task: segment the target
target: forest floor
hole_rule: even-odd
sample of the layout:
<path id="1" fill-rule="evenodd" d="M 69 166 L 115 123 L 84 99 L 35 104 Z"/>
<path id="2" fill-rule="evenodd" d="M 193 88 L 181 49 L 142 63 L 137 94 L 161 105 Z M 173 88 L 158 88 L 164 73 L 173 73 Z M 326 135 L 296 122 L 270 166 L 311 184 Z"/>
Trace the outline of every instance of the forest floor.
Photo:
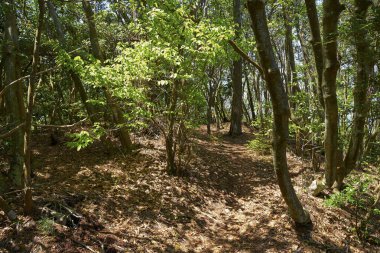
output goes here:
<path id="1" fill-rule="evenodd" d="M 34 198 L 39 210 L 33 217 L 20 216 L 19 222 L 12 224 L 0 215 L 0 252 L 160 252 L 380 252 L 380 248 L 360 243 L 353 231 L 355 220 L 349 210 L 325 207 L 323 198 L 312 197 L 305 189 L 310 176 L 314 175 L 305 162 L 289 153 L 289 166 L 296 190 L 302 202 L 311 215 L 314 226 L 310 229 L 296 228 L 287 214 L 286 207 L 277 184 L 270 155 L 261 155 L 249 149 L 246 145 L 248 141 L 254 138 L 254 134 L 246 133 L 236 139 L 226 136 L 227 127 L 211 137 L 207 136 L 204 126 L 192 133 L 193 156 L 182 177 L 168 176 L 165 171 L 165 151 L 162 139 L 135 137 L 142 146 L 137 154 L 125 156 L 116 148 L 112 149 L 100 142 L 78 152 L 68 148 L 63 144 L 49 146 L 47 135 L 39 134 L 33 148 L 35 157 Z M 55 209 L 56 213 L 68 213 L 72 216 L 51 222 Z M 12 199 L 14 207 L 21 206 L 21 193 Z"/>

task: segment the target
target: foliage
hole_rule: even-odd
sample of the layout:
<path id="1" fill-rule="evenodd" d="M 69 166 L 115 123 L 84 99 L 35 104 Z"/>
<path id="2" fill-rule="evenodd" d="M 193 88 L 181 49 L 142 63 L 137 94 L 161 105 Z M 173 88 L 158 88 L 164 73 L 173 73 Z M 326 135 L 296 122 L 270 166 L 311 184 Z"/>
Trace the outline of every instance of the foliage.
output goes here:
<path id="1" fill-rule="evenodd" d="M 270 131 L 266 132 L 268 133 L 262 134 L 258 133 L 255 135 L 255 139 L 251 140 L 247 145 L 248 148 L 256 152 L 258 152 L 264 154 L 269 154 L 272 147 L 270 142 L 271 140 Z"/>
<path id="2" fill-rule="evenodd" d="M 72 138 L 72 141 L 66 142 L 66 146 L 70 148 L 74 148 L 78 151 L 79 151 L 84 148 L 85 148 L 91 144 L 96 140 L 98 140 L 106 133 L 104 128 L 98 123 L 95 123 L 94 127 L 89 131 L 83 130 L 79 133 L 75 133 L 67 134 L 68 137 Z"/>
<path id="3" fill-rule="evenodd" d="M 344 207 L 347 205 L 353 205 L 359 208 L 365 208 L 367 201 L 365 194 L 367 194 L 370 183 L 371 185 L 372 179 L 368 178 L 361 179 L 363 178 L 352 176 L 346 186 L 342 191 L 333 194 L 325 199 L 325 205 L 331 207 Z"/>
<path id="4" fill-rule="evenodd" d="M 37 222 L 37 228 L 39 232 L 45 235 L 54 235 L 55 233 L 55 223 L 53 219 L 46 217 L 44 217 Z"/>

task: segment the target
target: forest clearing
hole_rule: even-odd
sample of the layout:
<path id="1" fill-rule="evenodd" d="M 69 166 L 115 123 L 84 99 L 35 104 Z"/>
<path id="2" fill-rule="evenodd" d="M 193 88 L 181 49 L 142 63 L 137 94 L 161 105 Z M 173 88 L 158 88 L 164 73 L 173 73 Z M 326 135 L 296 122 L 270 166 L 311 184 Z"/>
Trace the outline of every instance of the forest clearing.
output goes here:
<path id="1" fill-rule="evenodd" d="M 1 0 L 0 8 L 0 253 L 94 252 L 99 253 L 132 252 L 380 252 L 380 0 L 374 0 L 109 0 Z"/>

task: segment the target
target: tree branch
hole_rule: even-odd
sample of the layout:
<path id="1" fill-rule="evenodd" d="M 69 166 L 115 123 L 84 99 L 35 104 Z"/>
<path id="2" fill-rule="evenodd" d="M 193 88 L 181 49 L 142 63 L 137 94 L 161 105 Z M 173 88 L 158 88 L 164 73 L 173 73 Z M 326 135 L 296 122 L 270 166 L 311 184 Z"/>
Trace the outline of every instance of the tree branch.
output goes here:
<path id="1" fill-rule="evenodd" d="M 25 126 L 25 122 L 23 122 L 21 123 L 17 126 L 6 133 L 0 135 L 0 139 L 3 139 L 9 137 L 15 132 L 21 128 Z"/>
<path id="2" fill-rule="evenodd" d="M 256 62 L 244 52 L 243 51 L 233 40 L 228 40 L 229 43 L 233 48 L 240 56 L 251 64 L 258 69 L 261 75 L 264 76 L 264 74 L 263 70 L 260 65 Z"/>
<path id="3" fill-rule="evenodd" d="M 4 94 L 11 86 L 16 84 L 21 81 L 25 79 L 30 78 L 30 75 L 25 75 L 27 76 L 24 76 L 11 82 L 4 87 L 1 91 L 0 94 L 0 96 L 1 98 Z M 60 66 L 55 66 L 57 67 L 53 67 L 39 72 L 35 74 L 36 76 L 51 71 L 55 70 Z"/>
<path id="4" fill-rule="evenodd" d="M 66 125 L 36 125 L 36 127 L 45 128 L 54 128 L 58 129 L 71 128 L 81 124 L 82 123 L 88 120 L 88 117 L 85 118 L 79 121 L 72 124 Z"/>

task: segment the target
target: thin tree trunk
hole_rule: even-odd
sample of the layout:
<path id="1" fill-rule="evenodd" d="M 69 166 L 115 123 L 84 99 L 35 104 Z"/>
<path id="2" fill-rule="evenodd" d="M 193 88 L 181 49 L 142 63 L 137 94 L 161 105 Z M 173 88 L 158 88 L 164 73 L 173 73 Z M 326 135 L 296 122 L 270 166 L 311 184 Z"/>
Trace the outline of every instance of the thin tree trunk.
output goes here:
<path id="1" fill-rule="evenodd" d="M 312 90 L 313 93 L 318 95 L 319 94 L 318 90 L 318 86 L 317 79 L 313 73 L 314 72 L 313 67 L 310 62 L 310 58 L 308 52 L 308 51 L 305 45 L 304 38 L 302 37 L 301 30 L 299 26 L 299 23 L 297 23 L 296 28 L 297 33 L 297 37 L 301 47 L 303 58 L 305 66 L 307 66 L 307 74 L 304 74 L 305 78 L 304 83 L 305 81 L 305 92 L 307 93 Z M 310 81 L 314 84 L 311 88 L 309 82 L 309 80 Z"/>
<path id="2" fill-rule="evenodd" d="M 3 75 L 4 63 L 3 58 L 1 58 L 0 65 L 0 90 L 3 90 Z M 5 101 L 3 96 L 0 96 L 0 117 L 2 117 L 5 113 Z"/>
<path id="3" fill-rule="evenodd" d="M 79 94 L 81 101 L 84 106 L 89 117 L 92 122 L 96 122 L 99 115 L 96 115 L 96 112 L 93 106 L 88 102 L 88 98 L 87 93 L 81 80 L 78 74 L 71 70 L 69 70 L 69 74 L 74 83 L 75 87 Z M 58 15 L 57 15 L 55 7 L 52 2 L 48 1 L 47 0 L 47 5 L 49 13 L 53 21 L 57 34 L 58 41 L 61 47 L 61 48 L 65 48 L 66 44 L 64 36 L 65 35 L 60 21 Z"/>
<path id="4" fill-rule="evenodd" d="M 298 76 L 297 76 L 295 60 L 293 45 L 293 36 L 291 23 L 290 19 L 289 8 L 283 7 L 284 9 L 283 11 L 285 27 L 285 50 L 288 66 L 289 72 L 287 75 L 290 93 L 290 94 L 294 96 L 297 92 L 301 92 L 298 84 Z M 295 104 L 291 104 L 292 108 L 296 110 L 296 106 Z"/>
<path id="5" fill-rule="evenodd" d="M 171 93 L 169 104 L 168 127 L 168 132 L 165 139 L 166 149 L 166 157 L 167 161 L 166 168 L 167 172 L 169 175 L 173 175 L 177 174 L 177 168 L 175 162 L 174 140 L 174 127 L 176 116 L 175 112 L 176 110 L 178 98 L 178 80 L 174 80 L 172 88 Z"/>
<path id="6" fill-rule="evenodd" d="M 229 120 L 226 115 L 224 104 L 224 101 L 221 95 L 219 94 L 220 110 L 222 118 L 223 123 L 228 122 Z"/>
<path id="7" fill-rule="evenodd" d="M 16 68 L 17 62 L 18 38 L 16 19 L 16 12 L 14 0 L 6 0 L 6 4 L 3 4 L 5 13 L 4 45 L 3 52 L 5 80 L 5 86 L 14 81 L 17 80 L 17 72 Z M 23 187 L 23 175 L 24 153 L 24 129 L 20 128 L 12 135 L 11 148 L 10 175 L 11 180 L 16 187 Z M 18 84 L 13 85 L 6 91 L 5 95 L 6 111 L 9 120 L 8 122 L 13 125 L 18 125 L 25 121 L 25 110 L 23 98 L 23 93 L 20 81 Z"/>
<path id="8" fill-rule="evenodd" d="M 126 123 L 124 119 L 122 110 L 119 107 L 116 100 L 110 93 L 106 87 L 102 87 L 105 94 L 107 103 L 113 115 L 115 122 L 121 127 L 118 131 L 118 136 L 121 143 L 123 149 L 127 152 L 132 151 L 132 142 L 130 138 L 129 132 L 125 124 Z M 96 27 L 94 18 L 94 14 L 90 4 L 89 0 L 82 0 L 82 4 L 83 8 L 87 21 L 88 26 L 92 52 L 95 57 L 96 58 L 103 62 L 104 58 L 100 47 Z"/>
<path id="9" fill-rule="evenodd" d="M 245 77 L 247 84 L 247 88 L 248 98 L 249 106 L 251 111 L 251 115 L 252 121 L 254 121 L 256 120 L 256 116 L 255 112 L 254 103 L 251 87 L 251 85 L 249 83 L 249 76 L 247 70 L 245 70 Z"/>
<path id="10" fill-rule="evenodd" d="M 336 78 L 340 63 L 337 58 L 338 51 L 337 50 L 338 45 L 337 41 L 338 35 L 338 27 L 339 17 L 344 8 L 344 6 L 339 3 L 339 0 L 324 0 L 323 5 L 323 66 L 324 64 L 322 83 L 325 108 L 325 134 L 324 138 L 325 156 L 325 178 L 327 187 L 332 187 L 336 179 L 337 165 L 338 132 L 338 110 L 336 90 Z"/>
<path id="11" fill-rule="evenodd" d="M 318 76 L 318 97 L 321 105 L 324 109 L 325 103 L 323 97 L 322 85 L 323 73 L 323 55 L 322 42 L 318 17 L 317 9 L 315 0 L 305 0 L 306 8 L 311 31 L 311 42 L 314 54 L 315 64 Z"/>
<path id="12" fill-rule="evenodd" d="M 242 79 L 242 60 L 239 55 L 239 59 L 233 62 L 232 79 L 232 85 L 233 95 L 231 109 L 231 120 L 229 134 L 233 136 L 242 134 L 242 125 L 243 105 L 242 96 L 243 98 Z M 234 3 L 233 10 L 234 20 L 237 27 L 235 28 L 236 38 L 240 37 L 242 20 L 241 5 L 241 0 L 234 0 L 233 3 Z"/>
<path id="13" fill-rule="evenodd" d="M 291 218 L 297 223 L 302 224 L 307 224 L 311 222 L 308 212 L 304 210 L 296 194 L 292 184 L 287 165 L 286 150 L 287 145 L 290 111 L 287 96 L 284 89 L 280 73 L 275 58 L 270 38 L 265 10 L 265 5 L 264 0 L 248 0 L 247 4 L 251 19 L 261 63 L 263 68 L 267 87 L 269 91 L 271 98 L 273 110 L 274 123 L 273 128 L 273 142 L 274 164 L 279 186 L 283 197 L 288 207 Z"/>
<path id="14" fill-rule="evenodd" d="M 369 0 L 355 0 L 355 12 L 353 22 L 353 27 L 356 50 L 357 66 L 356 81 L 353 92 L 354 96 L 354 105 L 353 122 L 351 135 L 348 149 L 344 161 L 344 166 L 338 169 L 338 175 L 337 179 L 338 187 L 340 187 L 344 179 L 355 167 L 359 159 L 363 143 L 365 131 L 365 124 L 369 109 L 369 105 L 367 96 L 369 84 L 369 79 L 372 65 L 370 45 L 365 27 L 367 23 L 366 20 L 367 11 L 371 3 Z"/>
<path id="15" fill-rule="evenodd" d="M 31 135 L 33 108 L 33 99 L 35 91 L 35 87 L 37 83 L 37 78 L 36 74 L 38 69 L 39 61 L 39 53 L 41 38 L 43 27 L 44 22 L 45 6 L 44 0 L 38 0 L 39 12 L 38 21 L 38 25 L 35 38 L 34 44 L 32 64 L 32 69 L 29 82 L 27 97 L 27 102 L 26 121 L 25 125 L 24 146 L 24 185 L 25 189 L 24 202 L 24 214 L 31 214 L 33 207 L 32 193 L 31 186 Z"/>

